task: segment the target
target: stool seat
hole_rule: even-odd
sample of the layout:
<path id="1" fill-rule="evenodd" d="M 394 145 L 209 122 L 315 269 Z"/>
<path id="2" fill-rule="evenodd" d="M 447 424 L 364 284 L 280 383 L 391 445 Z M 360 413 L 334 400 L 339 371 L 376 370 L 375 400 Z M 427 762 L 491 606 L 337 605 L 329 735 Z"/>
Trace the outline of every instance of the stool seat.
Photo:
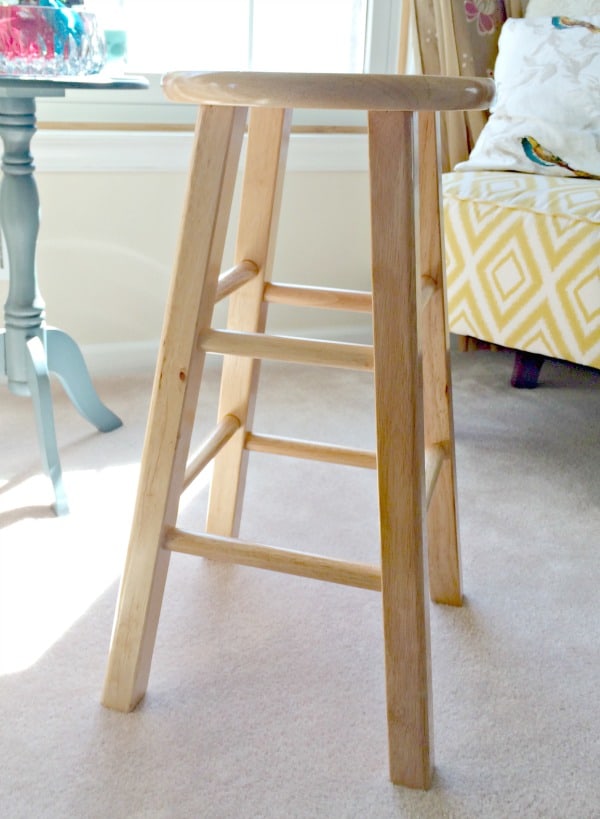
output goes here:
<path id="1" fill-rule="evenodd" d="M 457 77 L 448 82 L 448 78 L 418 75 L 305 73 L 287 72 L 209 72 L 183 71 L 169 73 L 163 78 L 162 85 L 167 96 L 174 101 L 221 105 L 246 105 L 252 107 L 276 107 L 298 109 L 440 111 L 488 108 L 495 87 L 492 79 Z"/>
<path id="2" fill-rule="evenodd" d="M 199 112 L 181 228 L 156 370 L 128 552 L 120 588 L 103 696 L 104 705 L 124 712 L 134 708 L 146 691 L 170 556 L 175 551 L 382 592 L 390 774 L 392 782 L 418 788 L 430 787 L 433 762 L 429 628 L 425 578 L 427 561 L 431 599 L 458 606 L 462 599 L 459 555 L 451 385 L 441 222 L 437 111 L 487 107 L 495 86 L 486 79 L 365 75 L 177 72 L 164 77 L 164 90 L 170 99 L 198 104 Z M 362 292 L 273 281 L 272 268 L 293 107 L 362 109 L 368 111 L 372 290 Z M 377 475 L 381 565 L 366 565 L 239 539 L 248 457 L 256 451 L 373 469 Z M 262 359 L 373 371 L 376 437 L 374 453 L 317 441 L 283 438 L 252 428 Z M 267 309 L 273 303 L 372 313 L 373 345 L 272 335 L 266 332 Z M 207 352 L 224 356 L 215 425 L 192 458 L 188 453 Z M 185 532 L 177 523 L 181 492 L 211 463 L 212 469 L 205 532 Z M 234 265 L 222 271 L 223 250 L 246 127 L 247 143 Z M 228 298 L 227 327 L 213 327 L 214 304 Z"/>

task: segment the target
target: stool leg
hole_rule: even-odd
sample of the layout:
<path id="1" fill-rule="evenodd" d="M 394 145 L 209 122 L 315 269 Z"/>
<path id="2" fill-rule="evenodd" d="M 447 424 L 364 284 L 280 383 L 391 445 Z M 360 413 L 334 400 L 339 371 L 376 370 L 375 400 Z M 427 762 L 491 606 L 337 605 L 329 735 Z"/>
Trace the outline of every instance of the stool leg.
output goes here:
<path id="1" fill-rule="evenodd" d="M 126 563 L 122 579 L 102 701 L 106 706 L 122 711 L 132 710 L 145 693 L 168 566 L 169 552 L 162 547 L 165 529 L 175 524 L 205 355 L 195 349 L 199 331 L 210 325 L 247 111 L 243 108 L 205 107 L 200 113 L 178 251 L 165 319 L 142 460 L 136 505 Z"/>
<path id="2" fill-rule="evenodd" d="M 428 552 L 430 595 L 434 602 L 460 606 L 462 602 L 462 591 L 457 512 L 455 456 L 448 324 L 447 317 L 441 208 L 441 186 L 438 151 L 438 115 L 432 112 L 419 113 L 419 178 L 421 238 L 420 242 L 421 274 L 424 279 L 438 285 L 424 309 L 422 326 L 423 348 L 425 439 L 426 446 L 446 441 L 448 456 L 442 467 L 428 510 Z"/>
<path id="3" fill-rule="evenodd" d="M 416 241 L 416 194 L 414 188 L 414 115 L 409 112 L 369 112 L 369 150 L 370 156 L 376 425 L 377 431 L 377 460 L 382 560 L 382 592 L 386 667 L 390 776 L 394 783 L 422 789 L 430 785 L 432 769 L 432 725 L 428 605 L 424 585 L 424 541 L 425 533 L 423 401 L 418 309 L 418 245 Z"/>
<path id="4" fill-rule="evenodd" d="M 236 262 L 247 260 L 254 262 L 259 270 L 257 276 L 229 297 L 227 329 L 246 332 L 264 332 L 266 323 L 266 304 L 263 299 L 264 282 L 270 278 L 281 200 L 292 112 L 284 109 L 257 109 L 250 110 L 247 153 L 236 248 Z M 230 413 L 240 419 L 241 427 L 215 459 L 210 491 L 206 528 L 210 533 L 228 536 L 238 536 L 248 459 L 248 453 L 244 445 L 246 432 L 252 425 L 260 361 L 246 357 L 224 356 L 218 414 L 219 420 Z"/>

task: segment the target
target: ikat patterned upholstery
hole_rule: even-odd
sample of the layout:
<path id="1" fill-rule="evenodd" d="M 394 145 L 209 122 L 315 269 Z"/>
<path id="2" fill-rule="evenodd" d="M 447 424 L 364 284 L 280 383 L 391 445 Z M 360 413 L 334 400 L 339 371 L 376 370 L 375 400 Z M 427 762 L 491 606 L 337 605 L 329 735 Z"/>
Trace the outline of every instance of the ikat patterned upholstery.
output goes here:
<path id="1" fill-rule="evenodd" d="M 449 173 L 444 178 L 444 203 L 449 319 L 452 332 L 504 346 L 600 368 L 600 184 L 586 179 L 543 176 L 535 174 L 484 171 Z"/>
<path id="2" fill-rule="evenodd" d="M 600 368 L 600 180 L 580 177 L 577 168 L 568 176 L 543 175 L 537 172 L 485 169 L 485 165 L 478 170 L 455 170 L 443 175 L 444 215 L 447 253 L 447 277 L 450 331 L 495 344 Z M 501 29 L 504 7 L 492 0 L 464 0 L 462 18 L 483 38 L 488 21 Z M 596 76 L 586 98 L 589 113 L 596 115 L 591 143 L 596 149 L 588 170 L 597 169 L 600 152 L 598 125 L 600 76 Z M 564 0 L 565 16 L 572 15 L 577 0 Z M 595 45 L 600 51 L 600 34 L 587 30 Z M 528 171 L 537 170 L 530 162 Z M 454 3 L 454 15 L 460 11 Z"/>

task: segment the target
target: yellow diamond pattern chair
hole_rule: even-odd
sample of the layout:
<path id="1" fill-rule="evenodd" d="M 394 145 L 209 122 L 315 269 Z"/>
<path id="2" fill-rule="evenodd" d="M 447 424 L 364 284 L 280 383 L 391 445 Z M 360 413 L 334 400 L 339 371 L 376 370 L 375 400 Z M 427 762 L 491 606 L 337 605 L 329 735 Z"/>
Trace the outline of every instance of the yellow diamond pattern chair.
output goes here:
<path id="1" fill-rule="evenodd" d="M 494 91 L 491 80 L 368 75 L 242 73 L 168 74 L 163 83 L 168 98 L 200 106 L 183 220 L 154 384 L 129 548 L 120 590 L 103 698 L 104 705 L 124 712 L 134 708 L 146 691 L 170 554 L 174 551 L 381 591 L 386 662 L 390 773 L 392 782 L 427 789 L 432 772 L 431 705 L 428 608 L 424 587 L 426 529 L 429 537 L 429 583 L 432 600 L 455 605 L 461 604 L 450 380 L 440 217 L 440 182 L 437 149 L 436 110 L 487 107 Z M 292 111 L 296 107 L 368 110 L 373 293 L 284 285 L 272 281 L 271 268 Z M 374 468 L 378 479 L 381 565 L 365 565 L 240 540 L 238 536 L 248 455 L 252 450 Z M 253 430 L 253 409 L 261 358 L 374 371 L 377 451 L 371 453 L 318 442 L 283 439 Z M 266 309 L 271 302 L 372 311 L 373 346 L 273 336 L 265 333 Z M 194 458 L 187 456 L 207 351 L 224 355 L 220 401 L 214 428 Z M 190 533 L 177 526 L 179 498 L 183 489 L 214 459 L 205 533 Z M 223 247 L 248 111 L 248 138 L 234 268 L 220 273 Z M 229 297 L 228 329 L 212 328 L 214 302 Z"/>
<path id="2" fill-rule="evenodd" d="M 513 380 L 515 386 L 535 386 L 544 358 L 549 357 L 600 368 L 600 184 L 587 180 L 537 176 L 531 173 L 481 172 L 448 174 L 444 181 L 449 312 L 452 329 L 457 333 L 487 340 L 523 352 L 516 356 Z"/>
<path id="3" fill-rule="evenodd" d="M 453 171 L 455 165 L 467 159 L 486 121 L 487 111 L 445 114 L 444 168 L 443 183 L 449 322 L 450 330 L 467 341 L 466 346 L 479 346 L 479 342 L 516 350 L 512 385 L 536 387 L 544 359 L 554 358 L 600 369 L 600 180 L 492 170 Z M 574 18 L 600 12 L 592 0 L 413 0 L 418 44 L 423 70 L 430 74 L 492 76 L 498 51 L 496 44 L 506 18 L 566 15 Z"/>

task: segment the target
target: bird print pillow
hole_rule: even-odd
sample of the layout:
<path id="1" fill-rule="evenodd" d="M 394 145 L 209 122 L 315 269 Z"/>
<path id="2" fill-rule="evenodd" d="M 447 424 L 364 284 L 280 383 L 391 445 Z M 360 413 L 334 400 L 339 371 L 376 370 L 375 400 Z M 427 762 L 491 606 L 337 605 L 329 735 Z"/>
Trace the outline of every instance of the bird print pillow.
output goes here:
<path id="1" fill-rule="evenodd" d="M 467 160 L 454 167 L 458 171 L 487 170 L 516 171 L 550 175 L 600 179 L 600 16 L 590 16 L 582 20 L 564 16 L 523 19 L 510 18 L 504 23 L 499 40 L 494 76 L 497 93 L 490 109 L 490 116 Z"/>

